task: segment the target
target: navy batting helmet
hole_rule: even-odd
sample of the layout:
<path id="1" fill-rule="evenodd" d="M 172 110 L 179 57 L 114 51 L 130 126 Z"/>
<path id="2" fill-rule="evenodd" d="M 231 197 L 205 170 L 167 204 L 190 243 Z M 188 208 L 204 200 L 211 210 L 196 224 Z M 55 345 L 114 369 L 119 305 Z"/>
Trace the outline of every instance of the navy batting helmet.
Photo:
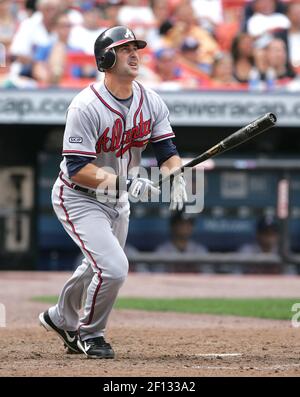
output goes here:
<path id="1" fill-rule="evenodd" d="M 116 61 L 116 54 L 114 48 L 123 44 L 133 42 L 137 45 L 138 49 L 144 48 L 148 44 L 142 40 L 137 40 L 134 34 L 128 27 L 122 26 L 116 26 L 106 30 L 102 33 L 98 37 L 95 42 L 94 48 L 94 52 L 96 60 L 98 70 L 102 72 L 113 67 Z"/>

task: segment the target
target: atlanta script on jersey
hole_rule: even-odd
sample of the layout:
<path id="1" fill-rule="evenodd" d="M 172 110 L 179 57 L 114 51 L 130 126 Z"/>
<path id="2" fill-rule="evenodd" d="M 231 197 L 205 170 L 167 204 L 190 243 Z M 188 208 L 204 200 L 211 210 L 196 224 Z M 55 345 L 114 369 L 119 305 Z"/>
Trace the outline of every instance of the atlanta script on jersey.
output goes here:
<path id="1" fill-rule="evenodd" d="M 174 137 L 174 133 L 169 122 L 169 112 L 164 102 L 153 90 L 143 88 L 138 82 L 133 82 L 133 100 L 129 109 L 110 94 L 103 83 L 96 83 L 84 89 L 74 98 L 68 109 L 66 127 L 64 136 L 63 155 L 70 155 L 89 156 L 94 158 L 93 163 L 99 167 L 111 167 L 119 175 L 127 176 L 131 168 L 139 166 L 142 152 L 149 142 L 155 142 Z M 61 169 L 66 180 L 71 183 L 67 173 L 66 160 L 64 159 L 61 164 Z"/>

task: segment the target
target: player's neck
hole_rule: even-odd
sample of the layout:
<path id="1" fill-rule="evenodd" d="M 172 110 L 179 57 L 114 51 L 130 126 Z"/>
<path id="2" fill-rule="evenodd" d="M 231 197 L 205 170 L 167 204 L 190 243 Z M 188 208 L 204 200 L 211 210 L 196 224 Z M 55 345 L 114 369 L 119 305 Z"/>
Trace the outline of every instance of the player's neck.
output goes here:
<path id="1" fill-rule="evenodd" d="M 110 92 L 112 95 L 119 99 L 124 99 L 129 98 L 132 94 L 132 80 L 128 80 L 124 81 L 124 79 L 117 79 L 114 75 L 114 79 L 110 76 L 105 76 L 105 78 L 104 83 L 106 87 Z"/>

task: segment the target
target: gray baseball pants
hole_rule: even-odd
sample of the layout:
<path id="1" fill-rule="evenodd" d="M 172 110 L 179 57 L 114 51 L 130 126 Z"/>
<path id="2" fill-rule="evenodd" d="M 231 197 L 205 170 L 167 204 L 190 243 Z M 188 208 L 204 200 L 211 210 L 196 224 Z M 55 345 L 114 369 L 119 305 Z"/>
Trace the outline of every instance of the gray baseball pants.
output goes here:
<path id="1" fill-rule="evenodd" d="M 49 309 L 49 315 L 54 324 L 61 329 L 72 331 L 79 329 L 80 339 L 84 340 L 104 335 L 106 324 L 119 290 L 128 273 L 128 261 L 123 250 L 127 237 L 129 218 L 129 204 L 114 209 L 100 203 L 94 198 L 85 193 L 77 191 L 66 185 L 58 178 L 52 190 L 52 202 L 56 215 L 69 235 L 80 248 L 84 256 L 82 263 L 63 287 L 57 304 Z M 79 319 L 79 310 L 84 307 L 83 317 Z"/>

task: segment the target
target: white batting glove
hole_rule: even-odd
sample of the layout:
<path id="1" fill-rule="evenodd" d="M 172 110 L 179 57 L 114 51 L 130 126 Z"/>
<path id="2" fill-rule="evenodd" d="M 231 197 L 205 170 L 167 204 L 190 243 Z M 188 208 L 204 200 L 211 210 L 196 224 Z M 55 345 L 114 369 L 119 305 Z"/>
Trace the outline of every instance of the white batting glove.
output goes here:
<path id="1" fill-rule="evenodd" d="M 130 199 L 134 201 L 138 200 L 143 200 L 149 197 L 149 194 L 153 194 L 158 195 L 160 194 L 160 189 L 157 187 L 153 186 L 153 182 L 151 180 L 144 178 L 135 178 L 131 179 L 127 179 L 127 188 L 129 199 Z"/>
<path id="2" fill-rule="evenodd" d="M 174 177 L 172 184 L 171 191 L 170 204 L 169 208 L 170 210 L 174 210 L 178 209 L 179 211 L 183 209 L 184 203 L 187 202 L 187 198 L 186 185 L 185 181 L 182 175 L 178 175 Z"/>

